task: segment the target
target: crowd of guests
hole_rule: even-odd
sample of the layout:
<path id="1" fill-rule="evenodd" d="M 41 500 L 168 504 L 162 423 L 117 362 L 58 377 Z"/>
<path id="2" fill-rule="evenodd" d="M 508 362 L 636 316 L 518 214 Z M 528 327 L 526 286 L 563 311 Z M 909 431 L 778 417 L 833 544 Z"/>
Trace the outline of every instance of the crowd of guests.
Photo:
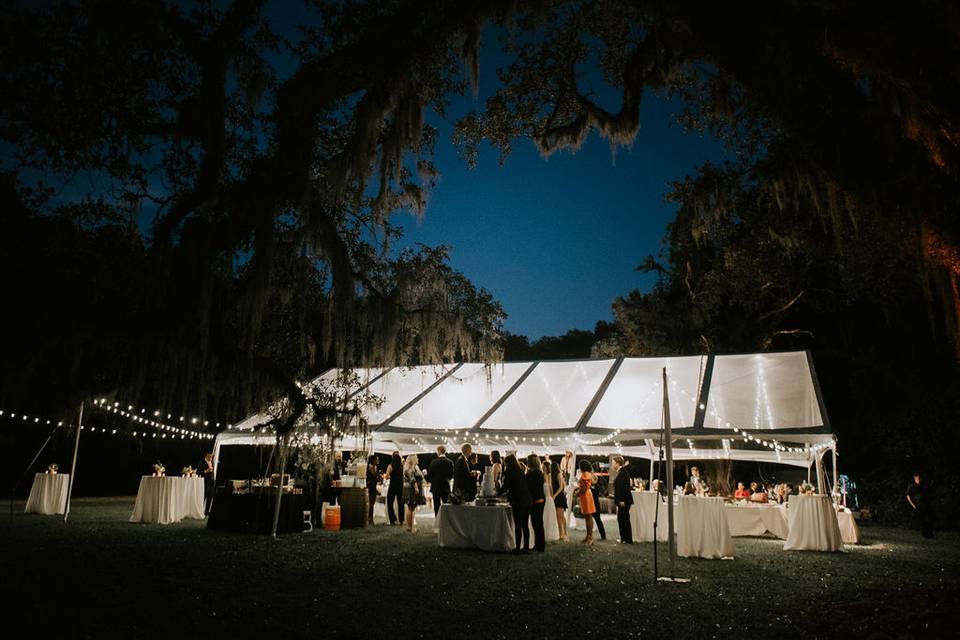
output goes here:
<path id="1" fill-rule="evenodd" d="M 512 453 L 504 456 L 498 451 L 491 451 L 488 464 L 482 466 L 470 443 L 462 445 L 460 455 L 452 461 L 443 445 L 438 447 L 436 457 L 425 470 L 421 470 L 416 453 L 401 457 L 399 451 L 394 451 L 383 473 L 379 473 L 379 457 L 372 454 L 367 461 L 366 484 L 369 495 L 368 522 L 373 524 L 373 509 L 381 481 L 386 489 L 386 510 L 390 525 L 404 524 L 409 532 L 415 532 L 415 508 L 425 504 L 428 482 L 435 516 L 446 502 L 471 502 L 477 499 L 484 476 L 489 473 L 492 479 L 487 481 L 497 495 L 509 503 L 514 521 L 516 553 L 544 552 L 545 548 L 545 510 L 550 503 L 554 512 L 546 517 L 555 517 L 557 536 L 562 542 L 568 540 L 568 515 L 574 499 L 586 521 L 584 544 L 594 544 L 596 534 L 603 540 L 607 536 L 600 515 L 597 477 L 590 462 L 582 460 L 576 465 L 573 451 L 567 451 L 559 463 L 533 453 L 522 458 Z M 614 457 L 611 462 L 612 483 L 611 493 L 617 508 L 621 542 L 632 543 L 629 513 L 632 502 L 630 472 L 616 474 L 629 464 L 623 457 Z"/>

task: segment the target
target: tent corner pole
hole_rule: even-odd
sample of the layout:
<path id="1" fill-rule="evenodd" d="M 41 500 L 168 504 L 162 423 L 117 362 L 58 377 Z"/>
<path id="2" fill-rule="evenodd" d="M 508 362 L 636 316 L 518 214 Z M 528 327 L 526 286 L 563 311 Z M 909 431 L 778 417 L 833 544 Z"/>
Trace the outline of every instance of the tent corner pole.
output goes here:
<path id="1" fill-rule="evenodd" d="M 70 475 L 68 482 L 68 489 L 63 519 L 64 523 L 68 521 L 70 511 L 72 496 L 72 491 L 76 477 L 78 452 L 79 442 L 84 410 L 85 401 L 81 401 L 77 422 L 77 425 L 75 434 Z"/>
<path id="2" fill-rule="evenodd" d="M 663 389 L 663 404 L 666 452 L 666 466 L 668 521 L 668 543 L 670 563 L 670 578 L 676 578 L 677 547 L 676 542 L 673 498 L 674 488 L 672 436 L 666 366 L 662 369 Z"/>

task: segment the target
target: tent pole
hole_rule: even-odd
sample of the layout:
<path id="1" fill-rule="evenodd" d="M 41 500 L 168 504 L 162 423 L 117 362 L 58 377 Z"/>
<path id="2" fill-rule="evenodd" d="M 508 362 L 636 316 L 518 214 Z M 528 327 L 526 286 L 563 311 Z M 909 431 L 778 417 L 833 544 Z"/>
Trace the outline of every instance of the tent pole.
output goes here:
<path id="1" fill-rule="evenodd" d="M 279 459 L 279 476 L 277 492 L 273 515 L 271 531 L 271 536 L 276 539 L 277 535 L 281 503 L 283 492 L 283 477 L 286 464 L 287 453 L 289 441 L 289 433 L 285 433 L 283 437 Z M 279 437 L 277 442 L 280 443 Z"/>
<path id="2" fill-rule="evenodd" d="M 833 441 L 832 448 L 832 463 L 833 469 L 832 473 L 833 477 L 832 490 L 832 494 L 837 497 L 838 491 L 838 479 L 837 456 L 837 452 L 836 441 Z"/>
<path id="3" fill-rule="evenodd" d="M 652 483 L 654 476 L 654 459 L 651 455 L 650 462 L 650 472 L 648 477 L 649 479 L 649 483 L 648 487 L 652 487 Z"/>
<path id="4" fill-rule="evenodd" d="M 674 490 L 672 437 L 666 367 L 663 367 L 662 373 L 663 387 L 663 404 L 665 435 L 666 455 L 667 504 L 668 518 L 668 543 L 670 563 L 670 575 L 672 579 L 676 576 L 676 567 L 677 551 L 676 544 L 673 496 Z"/>
<path id="5" fill-rule="evenodd" d="M 63 521 L 67 522 L 70 511 L 72 492 L 76 476 L 78 449 L 84 409 L 84 402 L 82 401 L 80 407 L 77 423 L 73 453 L 69 479 L 68 484 L 68 491 L 64 514 Z"/>

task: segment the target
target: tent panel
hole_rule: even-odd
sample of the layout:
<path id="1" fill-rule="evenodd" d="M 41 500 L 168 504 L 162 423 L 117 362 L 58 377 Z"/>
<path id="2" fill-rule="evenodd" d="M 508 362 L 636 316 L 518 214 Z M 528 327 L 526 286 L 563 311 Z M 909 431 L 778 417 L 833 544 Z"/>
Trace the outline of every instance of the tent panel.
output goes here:
<path id="1" fill-rule="evenodd" d="M 575 427 L 613 364 L 615 359 L 561 362 L 540 362 L 530 375 L 515 391 L 482 425 L 483 430 L 543 430 L 571 428 Z"/>
<path id="2" fill-rule="evenodd" d="M 503 396 L 529 367 L 531 363 L 504 363 L 487 366 L 476 363 L 466 363 L 415 404 L 393 420 L 390 426 L 417 429 L 470 429 L 490 407 Z"/>
<path id="3" fill-rule="evenodd" d="M 734 427 L 752 430 L 824 426 L 816 393 L 805 352 L 776 353 L 716 356 L 703 427 L 728 429 Z"/>
<path id="4" fill-rule="evenodd" d="M 384 400 L 378 408 L 372 404 L 363 408 L 363 415 L 371 426 L 376 426 L 389 418 L 455 367 L 456 363 L 447 365 L 433 365 L 404 368 L 394 368 L 383 376 L 373 381 L 365 391 Z"/>
<path id="5" fill-rule="evenodd" d="M 674 428 L 693 426 L 701 369 L 702 358 L 698 356 L 663 358 L 628 358 L 624 361 L 587 424 L 588 427 L 606 429 L 656 429 L 660 427 L 662 410 L 662 370 L 666 366 L 669 383 L 671 423 Z"/>

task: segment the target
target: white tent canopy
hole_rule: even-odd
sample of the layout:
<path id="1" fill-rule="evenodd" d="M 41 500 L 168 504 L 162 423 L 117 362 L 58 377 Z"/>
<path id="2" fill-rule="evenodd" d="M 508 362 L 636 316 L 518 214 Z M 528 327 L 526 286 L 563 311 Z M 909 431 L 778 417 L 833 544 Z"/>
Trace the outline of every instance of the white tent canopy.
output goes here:
<path id="1" fill-rule="evenodd" d="M 662 371 L 666 368 L 675 460 L 720 458 L 772 462 L 810 467 L 818 451 L 835 446 L 809 351 L 750 354 L 516 362 L 492 364 L 469 363 L 354 370 L 358 383 L 349 393 L 352 398 L 371 393 L 384 401 L 378 406 L 368 405 L 364 410 L 376 451 L 431 452 L 441 443 L 453 448 L 470 441 L 476 450 L 557 453 L 570 449 L 582 454 L 619 453 L 653 459 L 659 456 L 663 390 Z M 273 435 L 256 428 L 270 419 L 258 413 L 217 435 L 216 449 L 224 445 L 273 442 Z M 331 383 L 340 372 L 334 368 L 315 380 L 315 384 Z M 344 449 L 356 444 L 344 442 Z"/>

